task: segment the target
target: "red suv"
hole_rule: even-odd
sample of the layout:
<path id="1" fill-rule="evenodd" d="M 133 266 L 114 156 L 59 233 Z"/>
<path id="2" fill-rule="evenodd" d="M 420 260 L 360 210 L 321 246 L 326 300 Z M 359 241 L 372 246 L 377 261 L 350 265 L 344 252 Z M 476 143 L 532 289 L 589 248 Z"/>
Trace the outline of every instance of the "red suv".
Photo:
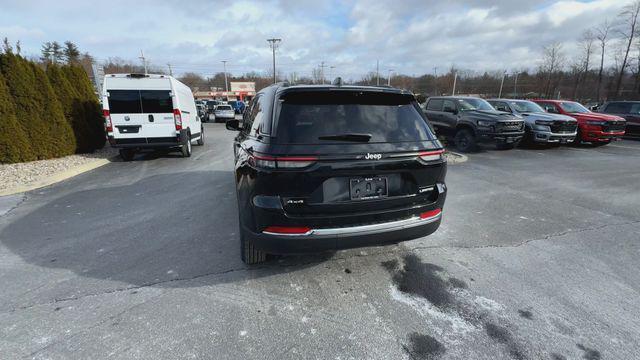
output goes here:
<path id="1" fill-rule="evenodd" d="M 579 103 L 573 101 L 538 99 L 534 99 L 533 101 L 540 105 L 546 112 L 568 115 L 577 119 L 578 123 L 578 133 L 576 138 L 576 142 L 590 142 L 595 145 L 605 145 L 613 141 L 620 140 L 625 133 L 625 127 L 626 123 L 625 119 L 618 116 L 592 112 Z"/>

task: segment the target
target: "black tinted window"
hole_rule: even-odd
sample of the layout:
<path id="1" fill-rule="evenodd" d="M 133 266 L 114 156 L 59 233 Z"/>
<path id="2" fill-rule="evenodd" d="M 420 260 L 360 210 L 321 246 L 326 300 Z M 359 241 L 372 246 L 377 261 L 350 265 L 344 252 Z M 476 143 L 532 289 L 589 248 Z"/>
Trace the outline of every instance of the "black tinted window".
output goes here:
<path id="1" fill-rule="evenodd" d="M 109 109 L 112 114 L 133 113 L 142 113 L 142 109 L 140 100 L 139 91 L 135 90 L 109 90 L 108 92 L 109 96 L 108 97 Z"/>
<path id="2" fill-rule="evenodd" d="M 160 90 L 141 90 L 140 94 L 142 106 L 142 111 L 145 113 L 173 113 L 173 106 L 170 91 Z"/>
<path id="3" fill-rule="evenodd" d="M 427 105 L 427 110 L 436 111 L 442 111 L 443 100 L 441 99 L 430 99 Z"/>
<path id="4" fill-rule="evenodd" d="M 630 113 L 631 107 L 631 103 L 614 103 L 616 102 L 608 104 L 605 111 L 609 113 L 614 113 L 623 114 Z"/>
<path id="5" fill-rule="evenodd" d="M 371 136 L 368 142 L 399 142 L 429 140 L 434 138 L 412 96 L 396 94 L 352 92 L 324 92 L 289 93 L 282 103 L 277 125 L 276 142 L 283 143 L 318 144 L 344 141 L 334 137 L 348 134 L 367 134 Z M 321 137 L 333 137 L 322 141 Z"/>

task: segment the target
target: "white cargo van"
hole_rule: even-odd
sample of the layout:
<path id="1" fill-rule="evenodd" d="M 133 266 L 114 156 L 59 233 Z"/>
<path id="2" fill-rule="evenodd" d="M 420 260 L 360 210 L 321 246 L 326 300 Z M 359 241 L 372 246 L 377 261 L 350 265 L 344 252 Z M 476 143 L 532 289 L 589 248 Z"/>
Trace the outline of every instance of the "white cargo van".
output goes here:
<path id="1" fill-rule="evenodd" d="M 108 140 L 112 147 L 119 148 L 121 157 L 126 161 L 132 160 L 136 151 L 140 149 L 155 148 L 174 148 L 180 150 L 184 157 L 189 157 L 191 153 L 191 142 L 196 140 L 198 145 L 204 145 L 204 129 L 198 115 L 191 89 L 171 76 L 148 74 L 107 74 L 105 78 L 103 92 L 103 109 Z"/>

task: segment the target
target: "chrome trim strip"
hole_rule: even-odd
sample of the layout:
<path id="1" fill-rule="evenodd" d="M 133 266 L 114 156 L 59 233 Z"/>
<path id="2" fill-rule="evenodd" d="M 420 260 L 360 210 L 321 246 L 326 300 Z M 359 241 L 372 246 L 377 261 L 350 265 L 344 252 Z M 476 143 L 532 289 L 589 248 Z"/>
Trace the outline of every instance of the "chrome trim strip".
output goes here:
<path id="1" fill-rule="evenodd" d="M 399 230 L 413 227 L 431 223 L 438 220 L 442 215 L 441 211 L 438 215 L 423 219 L 416 216 L 406 219 L 383 223 L 357 226 L 350 227 L 314 229 L 302 234 L 291 234 L 275 233 L 263 231 L 262 234 L 281 236 L 309 236 L 313 235 L 322 236 L 330 236 L 355 234 L 363 232 L 379 232 L 393 230 Z"/>

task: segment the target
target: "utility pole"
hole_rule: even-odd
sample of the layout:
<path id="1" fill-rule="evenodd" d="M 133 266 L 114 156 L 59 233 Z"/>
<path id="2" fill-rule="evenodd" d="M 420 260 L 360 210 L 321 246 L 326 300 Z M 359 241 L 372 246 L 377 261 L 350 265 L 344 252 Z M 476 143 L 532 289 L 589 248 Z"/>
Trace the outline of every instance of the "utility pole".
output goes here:
<path id="1" fill-rule="evenodd" d="M 332 70 L 336 67 L 334 66 L 330 66 L 329 69 L 329 79 L 330 83 L 333 83 L 332 76 Z"/>
<path id="2" fill-rule="evenodd" d="M 515 98 L 519 97 L 517 95 L 517 87 L 518 77 L 519 73 L 517 72 L 515 73 L 514 88 L 514 98 Z"/>
<path id="3" fill-rule="evenodd" d="M 322 61 L 320 65 L 321 76 L 322 80 L 322 83 L 324 86 L 325 82 L 324 70 L 325 66 L 326 66 L 324 61 Z"/>
<path id="4" fill-rule="evenodd" d="M 378 86 L 380 85 L 379 76 L 379 60 L 377 60 L 376 67 L 376 85 Z"/>
<path id="5" fill-rule="evenodd" d="M 226 66 L 227 60 L 223 60 L 221 61 L 223 64 L 224 70 L 225 88 L 225 92 L 228 92 L 228 88 L 227 75 Z"/>
<path id="6" fill-rule="evenodd" d="M 148 73 L 147 68 L 147 64 L 146 59 L 144 55 L 143 50 L 141 50 L 141 56 L 138 58 L 142 60 L 142 61 L 144 69 L 144 74 L 146 75 Z"/>
<path id="7" fill-rule="evenodd" d="M 272 38 L 267 40 L 270 44 L 271 50 L 272 48 L 273 60 L 273 83 L 277 83 L 276 72 L 275 54 L 277 47 L 278 49 L 278 43 L 282 40 L 278 38 Z"/>
<path id="8" fill-rule="evenodd" d="M 395 71 L 392 69 L 388 69 L 388 81 L 387 86 L 391 86 L 391 73 Z"/>
<path id="9" fill-rule="evenodd" d="M 452 96 L 455 96 L 456 87 L 457 79 L 457 72 L 458 71 L 454 72 L 454 80 L 453 85 Z"/>
<path id="10" fill-rule="evenodd" d="M 504 82 L 504 80 L 506 75 L 506 71 L 504 71 L 502 75 L 501 83 L 499 93 L 498 98 L 501 98 Z"/>
<path id="11" fill-rule="evenodd" d="M 172 67 L 170 63 L 167 63 L 167 64 L 169 71 L 169 75 L 172 76 L 173 76 L 172 71 Z"/>
<path id="12" fill-rule="evenodd" d="M 438 96 L 437 85 L 437 66 L 436 66 L 433 68 L 434 72 L 434 95 L 437 96 Z"/>

